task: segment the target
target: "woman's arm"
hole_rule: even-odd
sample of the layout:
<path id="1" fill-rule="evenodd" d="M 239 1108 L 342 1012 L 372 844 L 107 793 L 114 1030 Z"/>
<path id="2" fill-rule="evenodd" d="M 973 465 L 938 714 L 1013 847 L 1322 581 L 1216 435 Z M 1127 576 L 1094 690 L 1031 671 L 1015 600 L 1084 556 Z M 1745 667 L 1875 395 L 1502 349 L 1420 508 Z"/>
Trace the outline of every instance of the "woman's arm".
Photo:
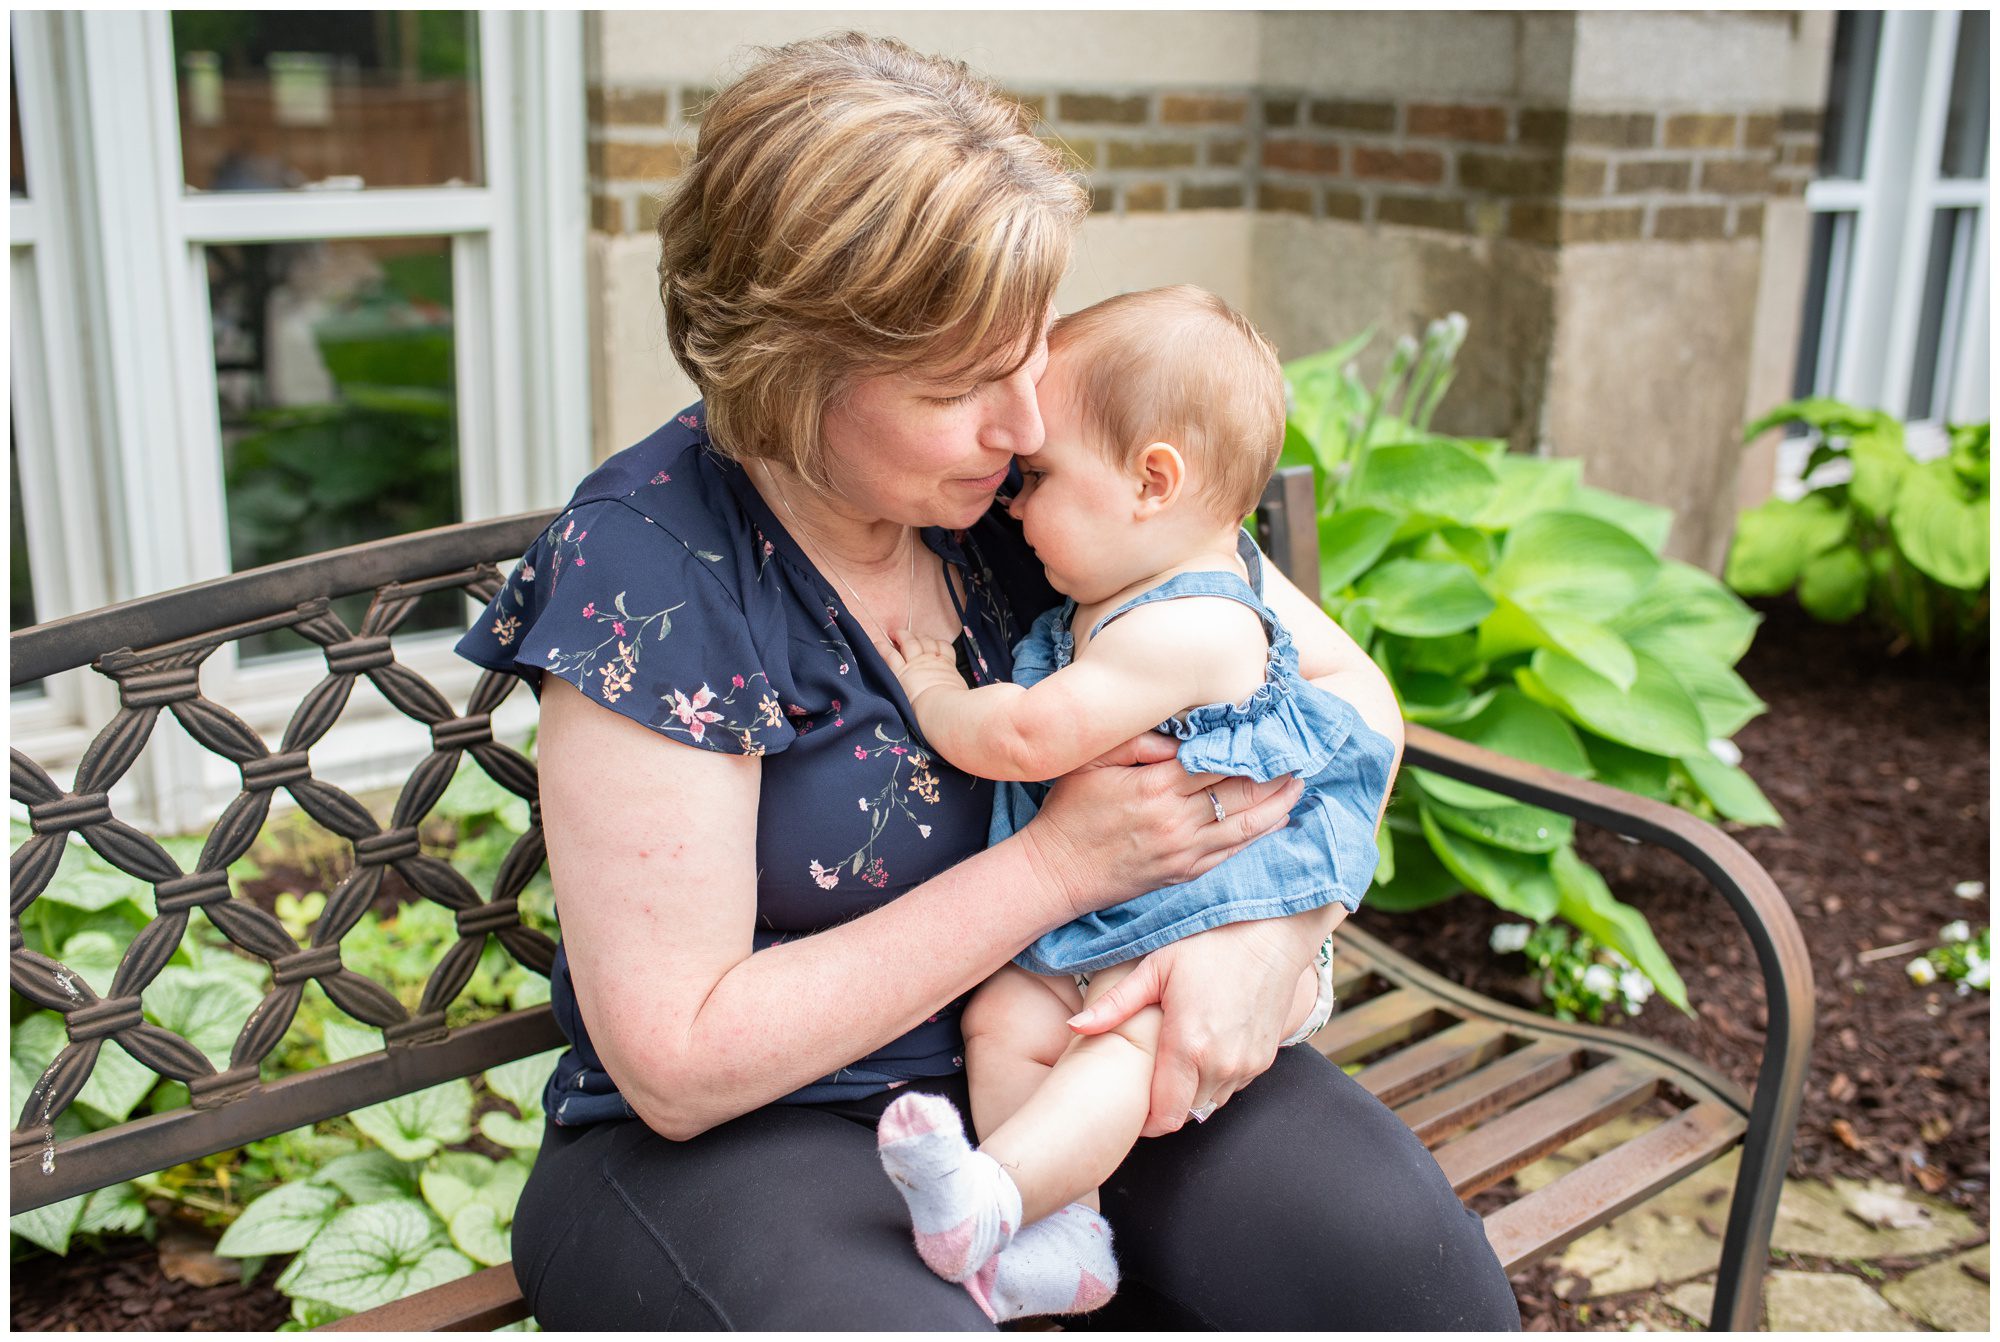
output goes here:
<path id="1" fill-rule="evenodd" d="M 1207 803 L 1179 791 L 1187 776 L 1172 761 L 1151 768 L 1083 770 L 1061 781 L 1029 828 L 857 919 L 752 955 L 760 761 L 665 742 L 640 724 L 591 704 L 564 681 L 545 679 L 539 751 L 542 813 L 575 992 L 590 1037 L 635 1113 L 666 1137 L 683 1140 L 833 1072 L 919 1024 L 1038 936 L 1077 915 L 1158 885 L 1192 878 L 1281 822 L 1298 795 L 1295 786 L 1262 785 L 1239 789 L 1240 825 L 1200 824 Z"/>

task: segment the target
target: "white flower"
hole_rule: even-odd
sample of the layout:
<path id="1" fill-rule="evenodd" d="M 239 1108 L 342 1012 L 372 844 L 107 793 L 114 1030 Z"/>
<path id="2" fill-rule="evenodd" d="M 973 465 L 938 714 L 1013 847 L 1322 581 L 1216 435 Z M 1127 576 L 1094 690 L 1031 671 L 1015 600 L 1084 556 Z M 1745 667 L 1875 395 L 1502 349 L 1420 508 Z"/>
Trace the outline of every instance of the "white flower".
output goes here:
<path id="1" fill-rule="evenodd" d="M 1707 742 L 1710 753 L 1721 762 L 1731 766 L 1740 765 L 1742 758 L 1741 751 L 1733 742 L 1725 738 L 1714 738 Z"/>
<path id="2" fill-rule="evenodd" d="M 1618 976 L 1618 987 L 1630 1007 L 1635 1010 L 1653 995 L 1654 986 L 1648 977 L 1636 969 L 1627 969 Z"/>
<path id="3" fill-rule="evenodd" d="M 857 798 L 858 809 L 866 813 L 869 809 L 865 798 Z"/>
<path id="4" fill-rule="evenodd" d="M 1914 984 L 1919 987 L 1928 986 L 1937 979 L 1936 969 L 1927 958 L 1920 957 L 1909 962 L 1905 969 Z"/>
<path id="5" fill-rule="evenodd" d="M 1989 988 L 1990 970 L 1989 963 L 1975 952 L 1968 956 L 1967 972 L 1961 981 L 1962 985 L 1981 989 Z"/>
<path id="6" fill-rule="evenodd" d="M 1953 892 L 1958 898 L 1969 899 L 1976 899 L 1982 897 L 1986 892 L 1986 885 L 1983 881 L 1969 880 L 1956 884 Z"/>
<path id="7" fill-rule="evenodd" d="M 1492 931 L 1489 938 L 1489 946 L 1496 953 L 1520 952 L 1524 949 L 1532 930 L 1532 925 L 1523 923 L 1497 925 Z"/>
<path id="8" fill-rule="evenodd" d="M 1602 999 L 1608 999 L 1616 989 L 1618 981 L 1616 976 L 1610 967 L 1600 964 L 1593 964 L 1585 970 L 1582 979 L 1582 987 L 1584 991 Z"/>
<path id="9" fill-rule="evenodd" d="M 918 828 L 920 836 L 927 839 L 930 835 L 932 831 L 932 827 L 927 824 L 919 824 Z"/>
<path id="10" fill-rule="evenodd" d="M 1958 920 L 1945 925 L 1940 929 L 1939 936 L 1941 942 L 1948 943 L 1966 942 L 1970 940 L 1971 934 L 1968 922 L 1964 920 Z"/>

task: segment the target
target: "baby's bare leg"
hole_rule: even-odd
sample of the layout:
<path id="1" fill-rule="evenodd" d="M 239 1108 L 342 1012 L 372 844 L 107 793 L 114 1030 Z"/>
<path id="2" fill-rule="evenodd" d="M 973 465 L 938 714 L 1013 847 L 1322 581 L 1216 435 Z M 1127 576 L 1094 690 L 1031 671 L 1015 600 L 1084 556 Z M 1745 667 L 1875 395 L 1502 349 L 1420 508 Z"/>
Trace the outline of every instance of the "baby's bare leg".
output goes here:
<path id="1" fill-rule="evenodd" d="M 1099 1035 L 1073 1037 L 1045 1078 L 1008 1118 L 988 1132 L 980 1148 L 1007 1169 L 1021 1195 L 1023 1223 L 1031 1223 L 1073 1202 L 1091 1198 L 1098 1186 L 1115 1171 L 1140 1135 L 1150 1107 L 1151 1082 L 1162 1016 L 1158 1006 L 1148 1006 L 1114 1029 Z M 1093 1003 L 1126 975 L 1135 961 L 1094 973 L 1084 1001 Z"/>
<path id="2" fill-rule="evenodd" d="M 961 1019 L 974 1132 L 980 1136 L 995 1131 L 1036 1091 L 1074 1037 L 1065 1022 L 1083 1006 L 1083 995 L 1069 978 L 1044 977 L 1010 964 L 1002 968 L 976 990 Z"/>

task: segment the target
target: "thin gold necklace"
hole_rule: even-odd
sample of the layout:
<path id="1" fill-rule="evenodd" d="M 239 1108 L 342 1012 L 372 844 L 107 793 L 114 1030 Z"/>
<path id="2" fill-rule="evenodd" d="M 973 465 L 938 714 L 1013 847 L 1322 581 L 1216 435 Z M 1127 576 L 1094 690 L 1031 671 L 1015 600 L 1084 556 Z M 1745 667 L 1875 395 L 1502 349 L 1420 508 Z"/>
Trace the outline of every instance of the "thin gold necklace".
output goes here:
<path id="1" fill-rule="evenodd" d="M 845 589 L 859 612 L 871 618 L 882 631 L 882 642 L 892 642 L 889 626 L 860 597 L 857 591 L 824 556 L 815 557 L 808 553 L 811 558 L 834 579 L 838 586 Z M 905 542 L 909 549 L 910 561 L 905 630 L 912 628 L 914 613 L 914 595 L 917 572 L 917 548 L 914 541 L 915 527 L 905 528 Z M 767 477 L 792 523 L 792 532 L 802 549 L 806 548 L 804 529 L 786 494 L 778 489 L 775 469 L 766 463 Z"/>

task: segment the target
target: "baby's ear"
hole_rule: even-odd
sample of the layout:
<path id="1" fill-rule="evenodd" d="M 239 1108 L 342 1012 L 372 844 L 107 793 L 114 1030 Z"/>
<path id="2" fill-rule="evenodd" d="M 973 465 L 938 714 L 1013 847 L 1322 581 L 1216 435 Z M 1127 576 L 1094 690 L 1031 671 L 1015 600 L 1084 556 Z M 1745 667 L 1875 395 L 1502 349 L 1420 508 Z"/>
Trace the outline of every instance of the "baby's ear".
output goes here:
<path id="1" fill-rule="evenodd" d="M 1137 463 L 1138 481 L 1138 506 L 1142 516 L 1149 516 L 1170 507 L 1179 500 L 1185 483 L 1186 469 L 1184 459 L 1176 448 L 1166 442 L 1156 442 L 1147 446 L 1139 455 Z"/>

